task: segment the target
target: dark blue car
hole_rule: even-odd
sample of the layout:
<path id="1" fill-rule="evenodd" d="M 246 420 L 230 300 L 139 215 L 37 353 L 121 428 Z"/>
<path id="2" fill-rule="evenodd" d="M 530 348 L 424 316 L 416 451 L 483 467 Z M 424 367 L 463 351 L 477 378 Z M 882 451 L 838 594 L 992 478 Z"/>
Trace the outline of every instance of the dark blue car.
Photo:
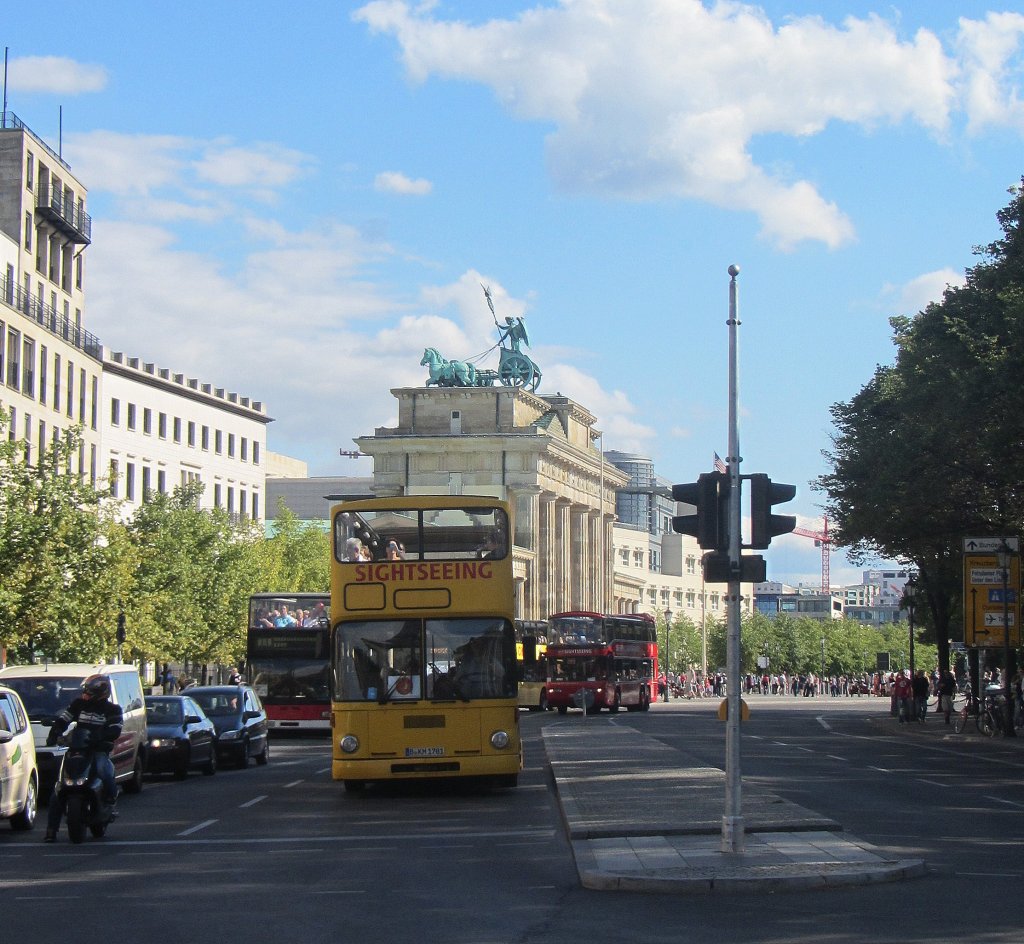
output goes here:
<path id="1" fill-rule="evenodd" d="M 267 715 L 255 691 L 249 685 L 228 685 L 224 686 L 192 686 L 187 689 L 187 695 L 200 704 L 215 726 L 217 734 L 216 748 L 219 760 L 223 762 L 232 762 L 241 767 L 246 767 L 250 758 L 254 758 L 258 764 L 266 764 L 269 759 L 269 747 Z"/>
<path id="2" fill-rule="evenodd" d="M 215 726 L 198 703 L 187 695 L 163 695 L 145 697 L 148 734 L 147 774 L 172 773 L 179 779 L 184 778 L 190 769 L 200 769 L 204 775 L 213 775 L 217 770 L 216 732 Z"/>

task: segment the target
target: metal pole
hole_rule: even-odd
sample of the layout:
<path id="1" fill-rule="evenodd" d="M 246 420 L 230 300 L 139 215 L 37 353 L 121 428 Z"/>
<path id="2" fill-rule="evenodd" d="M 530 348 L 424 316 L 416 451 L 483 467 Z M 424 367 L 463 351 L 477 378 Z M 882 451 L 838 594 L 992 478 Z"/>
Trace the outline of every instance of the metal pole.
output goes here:
<path id="1" fill-rule="evenodd" d="M 1003 627 L 1004 683 L 1003 687 L 1004 705 L 1003 732 L 1005 736 L 1012 737 L 1016 735 L 1014 724 L 1014 717 L 1010 673 L 1010 656 L 1011 650 L 1010 641 L 1009 602 L 1009 570 L 1012 563 L 1011 550 L 1004 538 L 1003 549 L 999 556 L 1001 564 L 1003 615 Z"/>
<path id="2" fill-rule="evenodd" d="M 726 785 L 725 810 L 722 821 L 721 849 L 722 853 L 741 853 L 744 848 L 744 824 L 742 814 L 740 748 L 741 693 L 740 688 L 740 593 L 741 533 L 740 454 L 738 420 L 738 289 L 736 280 L 740 270 L 738 266 L 732 264 L 728 270 L 730 278 L 729 309 L 729 438 L 728 470 L 730 485 L 728 512 L 730 577 L 728 584 L 727 617 L 727 709 L 726 732 Z"/>
<path id="3" fill-rule="evenodd" d="M 665 642 L 665 677 L 664 702 L 667 703 L 670 701 L 670 685 L 669 680 L 670 658 L 670 630 L 672 615 L 671 610 L 666 609 L 664 613 L 666 627 Z"/>

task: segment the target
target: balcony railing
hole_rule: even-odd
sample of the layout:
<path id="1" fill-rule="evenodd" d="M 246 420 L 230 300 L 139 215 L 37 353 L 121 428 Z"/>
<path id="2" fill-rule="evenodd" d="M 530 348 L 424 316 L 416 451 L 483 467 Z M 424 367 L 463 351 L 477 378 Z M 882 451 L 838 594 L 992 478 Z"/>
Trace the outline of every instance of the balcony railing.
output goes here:
<path id="1" fill-rule="evenodd" d="M 45 304 L 42 299 L 29 293 L 6 277 L 0 277 L 0 298 L 10 307 L 18 311 L 53 335 L 62 338 L 70 344 L 97 360 L 102 362 L 102 344 L 96 336 L 76 325 L 65 315 L 52 306 Z"/>
<path id="2" fill-rule="evenodd" d="M 66 195 L 63 189 L 57 186 L 52 186 L 38 194 L 36 208 L 40 214 L 74 242 L 88 245 L 91 241 L 91 217 L 71 198 Z"/>
<path id="3" fill-rule="evenodd" d="M 71 171 L 71 165 L 67 162 L 21 120 L 10 109 L 2 112 L 0 119 L 0 129 L 23 130 L 33 138 L 39 146 L 43 148 L 49 155 L 67 169 Z"/>

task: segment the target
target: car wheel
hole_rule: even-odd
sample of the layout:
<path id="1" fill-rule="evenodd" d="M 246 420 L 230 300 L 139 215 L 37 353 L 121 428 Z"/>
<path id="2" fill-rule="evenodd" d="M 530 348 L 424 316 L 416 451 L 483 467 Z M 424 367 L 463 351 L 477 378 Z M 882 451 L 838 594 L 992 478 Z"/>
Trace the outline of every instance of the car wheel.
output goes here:
<path id="1" fill-rule="evenodd" d="M 266 765 L 270 759 L 269 744 L 269 738 L 265 738 L 263 751 L 256 758 L 257 765 Z"/>
<path id="2" fill-rule="evenodd" d="M 207 776 L 211 776 L 215 774 L 217 770 L 217 762 L 216 751 L 211 743 L 209 758 L 205 765 L 202 768 L 203 775 Z"/>
<path id="3" fill-rule="evenodd" d="M 16 830 L 28 830 L 32 828 L 36 818 L 38 806 L 38 797 L 36 781 L 34 775 L 29 782 L 25 804 L 21 810 L 10 818 L 12 828 Z"/>
<path id="4" fill-rule="evenodd" d="M 141 792 L 143 785 L 143 772 L 144 768 L 143 761 L 141 754 L 137 754 L 135 760 L 131 778 L 125 782 L 124 787 L 125 792 L 135 794 Z"/>

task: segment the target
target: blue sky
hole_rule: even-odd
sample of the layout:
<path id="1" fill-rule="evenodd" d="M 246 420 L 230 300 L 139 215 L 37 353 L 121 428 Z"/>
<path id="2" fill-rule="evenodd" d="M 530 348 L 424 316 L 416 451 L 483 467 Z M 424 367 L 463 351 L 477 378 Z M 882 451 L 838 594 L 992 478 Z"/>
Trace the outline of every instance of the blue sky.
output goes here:
<path id="1" fill-rule="evenodd" d="M 606 447 L 651 455 L 661 475 L 690 482 L 727 450 L 728 265 L 739 264 L 741 467 L 799 487 L 789 510 L 808 528 L 820 527 L 821 498 L 808 483 L 827 469 L 831 404 L 851 398 L 893 352 L 888 317 L 917 312 L 978 260 L 971 248 L 997 237 L 996 214 L 1022 175 L 1024 17 L 1005 2 L 701 4 L 692 0 L 571 0 L 539 2 L 280 2 L 72 3 L 55 0 L 42 27 L 37 11 L 24 5 L 4 12 L 0 44 L 9 48 L 7 106 L 47 141 L 59 145 L 88 190 L 94 241 L 87 254 L 87 327 L 108 346 L 266 402 L 271 416 L 269 448 L 307 460 L 312 474 L 368 474 L 364 461 L 338 458 L 354 438 L 396 421 L 392 387 L 423 384 L 422 348 L 436 345 L 448 358 L 473 358 L 497 340 L 479 283 L 491 285 L 498 315 L 525 315 L 544 392 L 571 395 L 598 416 Z M 768 551 L 770 578 L 814 582 L 821 556 L 806 537 L 787 536 Z M 832 580 L 857 579 L 839 551 L 832 559 Z"/>

